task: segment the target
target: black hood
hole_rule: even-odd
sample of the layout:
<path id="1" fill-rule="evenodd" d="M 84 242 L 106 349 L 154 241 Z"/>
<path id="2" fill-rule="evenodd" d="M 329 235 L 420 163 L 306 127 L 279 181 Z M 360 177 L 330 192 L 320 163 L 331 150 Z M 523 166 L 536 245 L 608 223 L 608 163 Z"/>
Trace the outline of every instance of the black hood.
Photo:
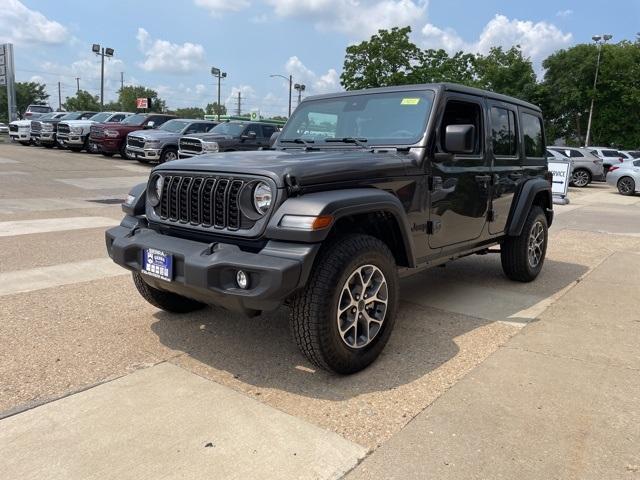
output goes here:
<path id="1" fill-rule="evenodd" d="M 162 164 L 155 168 L 156 171 L 175 170 L 230 173 L 235 174 L 251 174 L 267 176 L 273 179 L 279 187 L 284 187 L 283 177 L 287 174 L 293 176 L 302 187 L 320 184 L 388 177 L 398 177 L 407 175 L 406 155 L 394 151 L 384 152 L 376 152 L 354 148 L 349 150 L 341 149 L 317 151 L 289 150 L 271 150 L 206 154 Z"/>

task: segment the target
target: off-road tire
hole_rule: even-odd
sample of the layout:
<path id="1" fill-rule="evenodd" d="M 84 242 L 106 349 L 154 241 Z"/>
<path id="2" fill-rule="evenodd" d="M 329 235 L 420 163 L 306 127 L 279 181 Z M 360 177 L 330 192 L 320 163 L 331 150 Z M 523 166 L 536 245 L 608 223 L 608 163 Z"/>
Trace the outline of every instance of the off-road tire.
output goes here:
<path id="1" fill-rule="evenodd" d="M 150 286 L 144 281 L 140 273 L 135 272 L 132 274 L 134 283 L 138 291 L 144 299 L 152 305 L 160 309 L 173 313 L 189 313 L 203 308 L 207 305 L 171 292 L 160 290 Z"/>
<path id="2" fill-rule="evenodd" d="M 541 207 L 533 205 L 528 215 L 520 235 L 516 237 L 507 237 L 501 245 L 501 260 L 503 271 L 508 278 L 515 281 L 526 282 L 532 281 L 537 277 L 541 270 L 544 263 L 548 241 L 548 227 L 546 217 Z M 532 266 L 529 259 L 529 243 L 533 228 L 539 221 L 543 229 L 544 241 L 541 258 L 535 266 Z"/>
<path id="3" fill-rule="evenodd" d="M 301 351 L 311 363 L 323 369 L 340 374 L 352 374 L 365 368 L 376 359 L 386 344 L 391 334 L 395 321 L 398 298 L 398 279 L 395 258 L 385 243 L 372 236 L 357 234 L 350 234 L 336 239 L 325 247 L 319 254 L 305 288 L 291 300 L 290 326 L 293 337 Z M 387 283 L 388 300 L 386 313 L 381 327 L 376 336 L 366 346 L 359 348 L 351 348 L 345 343 L 340 335 L 337 323 L 337 310 L 343 286 L 349 277 L 358 267 L 364 265 L 374 265 L 382 272 Z"/>

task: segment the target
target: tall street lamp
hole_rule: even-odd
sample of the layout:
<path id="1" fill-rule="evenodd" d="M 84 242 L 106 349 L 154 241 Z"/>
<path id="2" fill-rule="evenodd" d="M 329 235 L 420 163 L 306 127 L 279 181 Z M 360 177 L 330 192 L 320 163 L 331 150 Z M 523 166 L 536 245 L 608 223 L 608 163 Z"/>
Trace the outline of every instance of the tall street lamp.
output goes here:
<path id="1" fill-rule="evenodd" d="M 585 141 L 585 147 L 589 147 L 590 139 L 593 113 L 596 91 L 599 68 L 601 56 L 602 45 L 611 39 L 612 35 L 609 34 L 593 35 L 592 39 L 597 45 L 598 53 L 597 57 L 596 70 L 594 79 L 593 90 L 590 109 L 589 114 L 587 130 Z"/>
<path id="2" fill-rule="evenodd" d="M 301 102 L 302 92 L 305 91 L 306 87 L 306 85 L 302 84 L 297 84 L 297 83 L 294 85 L 294 89 L 298 91 L 298 106 Z"/>
<path id="3" fill-rule="evenodd" d="M 292 116 L 291 115 L 292 99 L 292 89 L 293 85 L 292 74 L 287 77 L 277 74 L 273 74 L 269 76 L 272 78 L 277 77 L 278 77 L 282 78 L 287 81 L 289 82 L 289 92 L 288 113 L 288 117 Z"/>
<path id="4" fill-rule="evenodd" d="M 222 72 L 219 68 L 213 67 L 211 69 L 211 74 L 218 79 L 217 113 L 217 120 L 220 121 L 221 101 L 221 79 L 227 77 L 227 72 Z"/>
<path id="5" fill-rule="evenodd" d="M 108 48 L 102 47 L 98 44 L 92 44 L 92 51 L 97 55 L 101 57 L 101 86 L 100 103 L 102 108 L 104 104 L 104 61 L 105 57 L 112 57 L 114 53 L 114 48 Z"/>

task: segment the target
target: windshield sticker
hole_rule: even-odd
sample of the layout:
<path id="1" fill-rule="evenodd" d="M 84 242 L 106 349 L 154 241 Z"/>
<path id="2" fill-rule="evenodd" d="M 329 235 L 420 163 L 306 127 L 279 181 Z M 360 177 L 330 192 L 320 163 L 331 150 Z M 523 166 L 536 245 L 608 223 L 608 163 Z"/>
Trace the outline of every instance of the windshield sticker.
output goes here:
<path id="1" fill-rule="evenodd" d="M 420 98 L 403 98 L 401 102 L 401 105 L 418 105 L 420 100 Z"/>

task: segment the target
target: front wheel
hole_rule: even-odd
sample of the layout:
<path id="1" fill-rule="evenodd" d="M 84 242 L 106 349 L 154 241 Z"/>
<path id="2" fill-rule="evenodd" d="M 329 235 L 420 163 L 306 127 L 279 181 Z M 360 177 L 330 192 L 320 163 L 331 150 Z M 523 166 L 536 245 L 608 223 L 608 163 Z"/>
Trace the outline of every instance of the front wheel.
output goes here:
<path id="1" fill-rule="evenodd" d="M 529 282 L 535 279 L 541 271 L 545 259 L 548 239 L 548 228 L 546 216 L 540 206 L 532 206 L 522 231 L 518 237 L 506 237 L 501 246 L 501 261 L 503 270 L 506 276 L 512 280 L 523 282 Z"/>
<path id="2" fill-rule="evenodd" d="M 395 321 L 398 298 L 398 281 L 395 259 L 386 244 L 376 238 L 366 235 L 349 235 L 338 239 L 320 254 L 305 289 L 293 299 L 290 321 L 292 334 L 299 348 L 309 361 L 320 368 L 340 374 L 351 374 L 366 368 L 378 357 L 390 337 Z"/>
<path id="3" fill-rule="evenodd" d="M 176 160 L 178 159 L 178 151 L 172 148 L 166 148 L 162 153 L 160 159 L 160 163 L 163 163 Z"/>
<path id="4" fill-rule="evenodd" d="M 133 280 L 136 287 L 141 296 L 150 304 L 160 309 L 173 313 L 189 313 L 203 308 L 207 305 L 171 292 L 169 292 L 154 288 L 147 284 L 140 273 L 133 272 Z"/>
<path id="5" fill-rule="evenodd" d="M 635 191 L 635 187 L 636 187 L 634 179 L 630 177 L 622 177 L 617 181 L 617 186 L 619 193 L 625 196 L 629 196 L 634 195 Z"/>
<path id="6" fill-rule="evenodd" d="M 125 160 L 129 160 L 129 157 L 126 150 L 126 142 L 123 142 L 119 149 L 119 154 L 121 158 Z"/>

